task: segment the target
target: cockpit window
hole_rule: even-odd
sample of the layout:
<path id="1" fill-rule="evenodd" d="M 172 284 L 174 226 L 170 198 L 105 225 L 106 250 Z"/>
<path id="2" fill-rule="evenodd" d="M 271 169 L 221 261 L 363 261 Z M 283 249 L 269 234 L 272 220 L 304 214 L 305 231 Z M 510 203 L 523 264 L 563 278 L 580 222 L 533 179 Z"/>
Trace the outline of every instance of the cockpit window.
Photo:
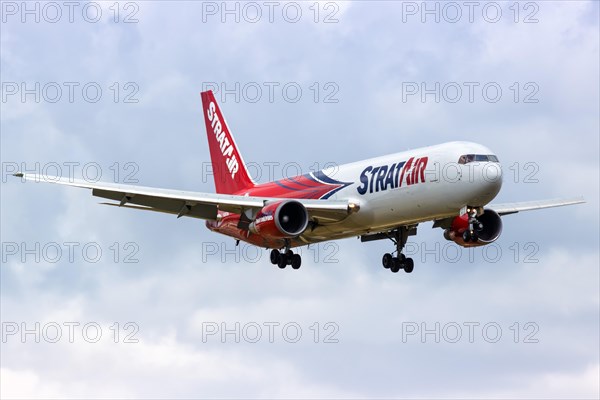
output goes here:
<path id="1" fill-rule="evenodd" d="M 458 161 L 459 164 L 466 164 L 472 162 L 499 162 L 497 157 L 494 155 L 489 155 L 471 154 L 467 154 L 465 155 L 461 155 Z"/>

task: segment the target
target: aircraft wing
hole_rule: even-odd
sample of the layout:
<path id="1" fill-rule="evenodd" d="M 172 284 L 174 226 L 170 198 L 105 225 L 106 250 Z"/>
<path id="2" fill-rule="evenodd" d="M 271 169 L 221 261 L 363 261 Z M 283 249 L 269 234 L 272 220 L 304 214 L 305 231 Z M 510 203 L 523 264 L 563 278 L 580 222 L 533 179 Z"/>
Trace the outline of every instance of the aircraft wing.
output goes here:
<path id="1" fill-rule="evenodd" d="M 219 210 L 239 214 L 249 211 L 258 211 L 268 202 L 285 200 L 281 198 L 271 198 L 195 192 L 129 185 L 107 182 L 96 182 L 60 177 L 45 176 L 41 177 L 37 174 L 16 173 L 15 176 L 31 181 L 52 183 L 82 188 L 91 189 L 94 196 L 116 201 L 118 203 L 101 203 L 103 204 L 173 214 L 179 217 L 184 216 L 215 221 Z M 352 212 L 356 210 L 356 206 L 346 201 L 316 200 L 308 199 L 294 199 L 305 206 L 311 219 L 323 222 L 335 222 L 343 220 Z"/>
<path id="2" fill-rule="evenodd" d="M 494 210 L 500 215 L 504 215 L 511 214 L 523 211 L 527 211 L 541 209 L 585 203 L 585 201 L 582 197 L 578 197 L 574 198 L 556 199 L 521 202 L 498 204 L 491 204 L 485 207 Z"/>
<path id="3" fill-rule="evenodd" d="M 483 208 L 485 208 L 493 210 L 501 216 L 526 211 L 555 207 L 564 206 L 582 203 L 585 203 L 583 197 L 577 197 L 575 198 L 553 199 L 511 203 L 497 204 L 489 204 Z M 434 220 L 433 228 L 439 227 L 445 229 L 450 227 L 455 217 L 448 218 L 445 218 Z"/>

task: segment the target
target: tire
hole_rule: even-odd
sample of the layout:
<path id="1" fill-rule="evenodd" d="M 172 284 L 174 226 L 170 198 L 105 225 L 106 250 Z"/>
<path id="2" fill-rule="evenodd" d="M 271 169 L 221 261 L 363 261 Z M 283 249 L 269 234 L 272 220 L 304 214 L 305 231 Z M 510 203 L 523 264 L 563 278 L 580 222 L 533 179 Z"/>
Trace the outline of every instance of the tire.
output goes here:
<path id="1" fill-rule="evenodd" d="M 475 232 L 471 237 L 471 241 L 475 243 L 476 242 L 480 239 L 479 238 L 477 234 Z"/>
<path id="2" fill-rule="evenodd" d="M 278 259 L 278 264 L 277 264 L 280 269 L 284 269 L 287 266 L 288 262 L 288 257 L 284 256 L 286 255 L 281 254 L 279 261 Z"/>
<path id="3" fill-rule="evenodd" d="M 393 265 L 393 258 L 391 254 L 387 253 L 383 255 L 382 261 L 383 267 L 387 269 L 392 267 Z"/>
<path id="4" fill-rule="evenodd" d="M 414 262 L 412 258 L 407 258 L 404 265 L 404 269 L 406 273 L 410 273 L 413 271 L 414 267 Z"/>
<path id="5" fill-rule="evenodd" d="M 390 266 L 390 270 L 394 273 L 397 273 L 403 267 L 403 263 L 397 258 L 393 258 L 393 262 L 391 268 Z"/>
<path id="6" fill-rule="evenodd" d="M 467 243 L 471 240 L 471 233 L 467 230 L 465 230 L 462 235 L 463 239 L 464 242 Z"/>
<path id="7" fill-rule="evenodd" d="M 291 258 L 291 265 L 293 269 L 299 269 L 301 265 L 301 256 L 298 254 L 294 254 Z"/>
<path id="8" fill-rule="evenodd" d="M 274 265 L 278 264 L 279 260 L 280 256 L 281 258 L 281 254 L 278 250 L 274 249 L 270 251 L 270 262 Z"/>

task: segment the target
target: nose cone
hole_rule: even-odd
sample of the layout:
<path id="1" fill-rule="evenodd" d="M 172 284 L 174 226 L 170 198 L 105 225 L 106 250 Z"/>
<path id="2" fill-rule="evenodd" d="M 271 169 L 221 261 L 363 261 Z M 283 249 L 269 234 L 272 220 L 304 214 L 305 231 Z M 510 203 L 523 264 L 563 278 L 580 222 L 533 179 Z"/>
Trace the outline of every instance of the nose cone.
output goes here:
<path id="1" fill-rule="evenodd" d="M 499 192 L 502 186 L 502 182 L 503 178 L 502 171 L 500 164 L 493 162 L 489 162 L 484 165 L 482 173 L 482 189 L 484 192 L 484 196 L 488 196 L 487 202 L 493 200 Z"/>
<path id="2" fill-rule="evenodd" d="M 499 192 L 502 186 L 502 170 L 499 163 L 491 162 L 487 162 L 478 167 L 479 171 L 475 174 L 476 178 L 471 186 L 473 190 L 472 189 L 471 205 L 476 205 L 478 206 L 487 204 L 494 199 Z"/>
<path id="3" fill-rule="evenodd" d="M 486 184 L 491 191 L 494 191 L 494 196 L 500 191 L 502 184 L 503 176 L 501 167 L 499 163 L 491 162 L 485 165 L 483 169 L 483 179 Z"/>

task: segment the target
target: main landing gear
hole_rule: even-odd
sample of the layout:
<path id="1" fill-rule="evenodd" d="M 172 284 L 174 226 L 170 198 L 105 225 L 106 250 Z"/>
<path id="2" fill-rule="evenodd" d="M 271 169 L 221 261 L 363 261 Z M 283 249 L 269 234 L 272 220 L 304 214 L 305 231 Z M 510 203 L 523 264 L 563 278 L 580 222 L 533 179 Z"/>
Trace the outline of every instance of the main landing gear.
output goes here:
<path id="1" fill-rule="evenodd" d="M 293 269 L 299 269 L 301 265 L 301 256 L 298 254 L 294 254 L 293 251 L 286 247 L 286 252 L 281 252 L 276 249 L 271 250 L 270 256 L 270 260 L 272 264 L 276 265 L 283 270 L 287 265 L 291 265 Z"/>
<path id="2" fill-rule="evenodd" d="M 404 227 L 400 227 L 391 232 L 390 239 L 396 244 L 396 249 L 397 257 L 392 256 L 392 254 L 388 253 L 384 254 L 382 261 L 384 268 L 389 269 L 396 274 L 401 268 L 407 273 L 411 273 L 414 268 L 414 262 L 412 258 L 408 258 L 401 252 L 406 243 L 408 236 L 408 228 Z"/>
<path id="3" fill-rule="evenodd" d="M 468 222 L 469 225 L 467 230 L 464 231 L 462 236 L 465 243 L 472 242 L 476 243 L 479 239 L 478 233 L 483 229 L 483 224 L 477 220 L 477 209 L 471 209 L 468 213 L 469 217 Z"/>

